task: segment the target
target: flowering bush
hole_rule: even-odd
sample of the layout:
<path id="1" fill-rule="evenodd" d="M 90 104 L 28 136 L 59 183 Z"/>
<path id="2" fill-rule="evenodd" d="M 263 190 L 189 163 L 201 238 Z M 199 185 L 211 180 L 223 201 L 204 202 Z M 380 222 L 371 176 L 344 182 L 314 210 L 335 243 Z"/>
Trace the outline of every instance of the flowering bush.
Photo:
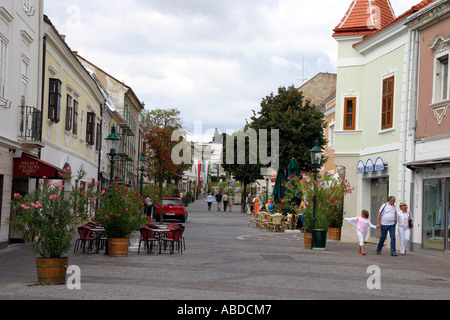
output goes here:
<path id="1" fill-rule="evenodd" d="M 100 195 L 100 205 L 97 209 L 97 213 L 94 219 L 97 223 L 104 227 L 106 238 L 129 238 L 132 233 L 139 230 L 142 225 L 147 221 L 143 214 L 144 200 L 142 196 L 126 186 L 120 185 L 117 183 L 113 183 L 107 190 L 103 190 Z"/>
<path id="2" fill-rule="evenodd" d="M 335 223 L 337 224 L 342 221 L 342 211 L 344 198 L 346 194 L 352 193 L 353 190 L 347 180 L 341 175 L 333 175 L 326 172 L 324 175 L 318 174 L 317 179 L 314 179 L 314 174 L 310 172 L 308 173 L 302 173 L 302 177 L 289 177 L 287 182 L 285 183 L 286 193 L 284 201 L 289 203 L 294 199 L 298 197 L 302 198 L 305 204 L 305 220 L 306 224 L 305 229 L 312 230 L 313 206 L 313 202 L 314 194 L 316 197 L 316 229 L 326 229 Z"/>
<path id="3" fill-rule="evenodd" d="M 29 241 L 34 252 L 44 258 L 60 258 L 69 251 L 72 244 L 72 236 L 74 231 L 81 221 L 87 218 L 89 208 L 95 204 L 96 184 L 93 180 L 87 184 L 71 186 L 71 180 L 72 178 L 70 172 L 65 170 L 67 177 L 62 181 L 41 183 L 35 191 L 29 194 L 24 197 L 19 194 L 14 194 L 14 198 L 11 204 L 14 215 L 8 222 L 25 240 Z M 76 181 L 80 181 L 85 177 L 86 173 L 82 168 L 78 173 Z"/>

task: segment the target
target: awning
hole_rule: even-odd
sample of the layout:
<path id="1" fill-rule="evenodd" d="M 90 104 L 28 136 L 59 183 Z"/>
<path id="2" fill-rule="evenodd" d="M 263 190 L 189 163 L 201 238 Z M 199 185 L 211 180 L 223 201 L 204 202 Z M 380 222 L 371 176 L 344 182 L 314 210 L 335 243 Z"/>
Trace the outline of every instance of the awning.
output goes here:
<path id="1" fill-rule="evenodd" d="M 68 175 L 63 170 L 59 168 L 30 155 L 23 154 L 21 158 L 14 160 L 14 176 L 19 177 L 38 178 L 42 178 L 60 180 L 64 179 Z"/>
<path id="2" fill-rule="evenodd" d="M 405 165 L 408 169 L 412 170 L 417 169 L 429 167 L 440 167 L 444 165 L 450 165 L 450 158 L 443 158 L 439 159 L 433 159 L 408 163 Z"/>

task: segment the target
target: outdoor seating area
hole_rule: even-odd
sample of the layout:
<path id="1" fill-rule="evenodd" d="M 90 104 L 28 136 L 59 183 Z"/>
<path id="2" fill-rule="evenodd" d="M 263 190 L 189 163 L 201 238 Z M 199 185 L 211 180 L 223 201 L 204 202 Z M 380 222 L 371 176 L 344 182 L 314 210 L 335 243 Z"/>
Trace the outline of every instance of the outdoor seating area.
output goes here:
<path id="1" fill-rule="evenodd" d="M 289 214 L 285 216 L 280 213 L 269 214 L 265 212 L 260 212 L 255 214 L 253 213 L 248 214 L 249 216 L 249 220 L 248 225 L 249 227 L 254 223 L 257 228 L 261 230 L 266 230 L 270 232 L 283 232 L 287 230 L 297 229 L 299 219 L 302 219 L 302 216 L 295 214 Z"/>
<path id="2" fill-rule="evenodd" d="M 169 246 L 169 253 L 172 254 L 174 253 L 175 249 L 181 254 L 185 248 L 185 240 L 183 236 L 185 228 L 183 225 L 175 223 L 171 223 L 168 225 L 154 225 L 152 224 L 141 227 L 140 234 L 141 234 L 139 244 L 138 253 L 139 255 L 142 243 L 148 254 L 152 254 L 155 245 L 158 249 L 154 252 L 161 255 L 163 248 L 165 253 Z"/>
<path id="3" fill-rule="evenodd" d="M 185 227 L 183 225 L 176 223 L 171 223 L 167 225 L 156 225 L 152 224 L 144 225 L 140 228 L 139 244 L 137 253 L 141 254 L 141 247 L 145 250 L 147 254 L 161 254 L 168 249 L 170 254 L 174 254 L 175 250 L 181 254 L 186 249 L 184 234 Z M 90 222 L 77 228 L 79 236 L 74 243 L 74 253 L 79 252 L 91 254 L 97 254 L 104 250 L 107 250 L 107 239 L 104 234 L 104 229 L 95 223 Z"/>
<path id="4" fill-rule="evenodd" d="M 100 226 L 92 222 L 86 224 L 78 227 L 79 238 L 75 242 L 74 249 L 74 253 L 81 249 L 83 250 L 83 253 L 99 253 L 100 250 L 105 248 L 107 239 L 103 235 L 104 229 Z"/>

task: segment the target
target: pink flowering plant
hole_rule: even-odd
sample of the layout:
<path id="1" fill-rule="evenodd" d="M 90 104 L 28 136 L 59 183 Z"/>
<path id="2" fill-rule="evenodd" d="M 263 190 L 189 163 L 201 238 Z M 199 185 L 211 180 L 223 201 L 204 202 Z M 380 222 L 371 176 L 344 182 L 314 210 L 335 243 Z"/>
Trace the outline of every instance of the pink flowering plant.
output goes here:
<path id="1" fill-rule="evenodd" d="M 71 184 L 72 179 L 71 173 L 66 169 L 66 178 L 61 181 L 49 181 L 45 180 L 32 192 L 24 196 L 15 193 L 11 204 L 13 212 L 13 217 L 7 221 L 19 235 L 20 233 L 25 241 L 29 242 L 32 250 L 37 254 L 44 258 L 61 258 L 69 251 L 72 245 L 72 236 L 78 225 L 87 217 L 89 209 L 95 205 L 97 184 L 93 181 L 86 183 L 81 183 Z M 74 181 L 81 181 L 86 177 L 86 173 L 82 168 L 78 173 L 77 177 Z"/>
<path id="2" fill-rule="evenodd" d="M 306 224 L 305 228 L 310 231 L 312 229 L 313 207 L 313 200 L 315 194 L 316 196 L 316 229 L 327 229 L 334 225 L 338 225 L 342 220 L 342 212 L 344 197 L 348 194 L 352 193 L 353 189 L 345 178 L 341 175 L 336 175 L 328 173 L 322 174 L 318 173 L 316 181 L 312 172 L 302 173 L 301 177 L 290 176 L 285 184 L 286 194 L 283 201 L 289 203 L 298 197 L 304 201 L 305 207 L 305 213 L 304 215 Z"/>
<path id="3" fill-rule="evenodd" d="M 142 196 L 131 188 L 114 182 L 110 185 L 108 189 L 102 191 L 100 197 L 100 206 L 96 209 L 97 211 L 94 220 L 105 229 L 105 234 L 107 238 L 129 238 L 132 233 L 139 230 L 140 228 L 147 220 L 143 213 L 144 200 Z"/>

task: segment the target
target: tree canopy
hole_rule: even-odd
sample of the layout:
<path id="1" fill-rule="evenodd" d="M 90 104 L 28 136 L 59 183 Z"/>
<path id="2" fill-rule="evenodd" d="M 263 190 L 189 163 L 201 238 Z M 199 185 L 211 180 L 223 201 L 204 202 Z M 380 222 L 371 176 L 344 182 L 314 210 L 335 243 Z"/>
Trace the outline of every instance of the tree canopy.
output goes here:
<path id="1" fill-rule="evenodd" d="M 326 143 L 323 132 L 325 126 L 323 113 L 313 104 L 303 98 L 303 93 L 293 86 L 287 88 L 279 87 L 277 95 L 271 94 L 262 100 L 261 105 L 261 109 L 257 114 L 254 110 L 249 127 L 258 131 L 261 129 L 267 129 L 270 138 L 271 129 L 279 129 L 279 158 L 280 168 L 286 170 L 291 159 L 295 158 L 299 162 L 300 170 L 307 171 L 313 170 L 309 151 L 313 148 L 316 138 L 319 142 L 321 147 Z"/>

